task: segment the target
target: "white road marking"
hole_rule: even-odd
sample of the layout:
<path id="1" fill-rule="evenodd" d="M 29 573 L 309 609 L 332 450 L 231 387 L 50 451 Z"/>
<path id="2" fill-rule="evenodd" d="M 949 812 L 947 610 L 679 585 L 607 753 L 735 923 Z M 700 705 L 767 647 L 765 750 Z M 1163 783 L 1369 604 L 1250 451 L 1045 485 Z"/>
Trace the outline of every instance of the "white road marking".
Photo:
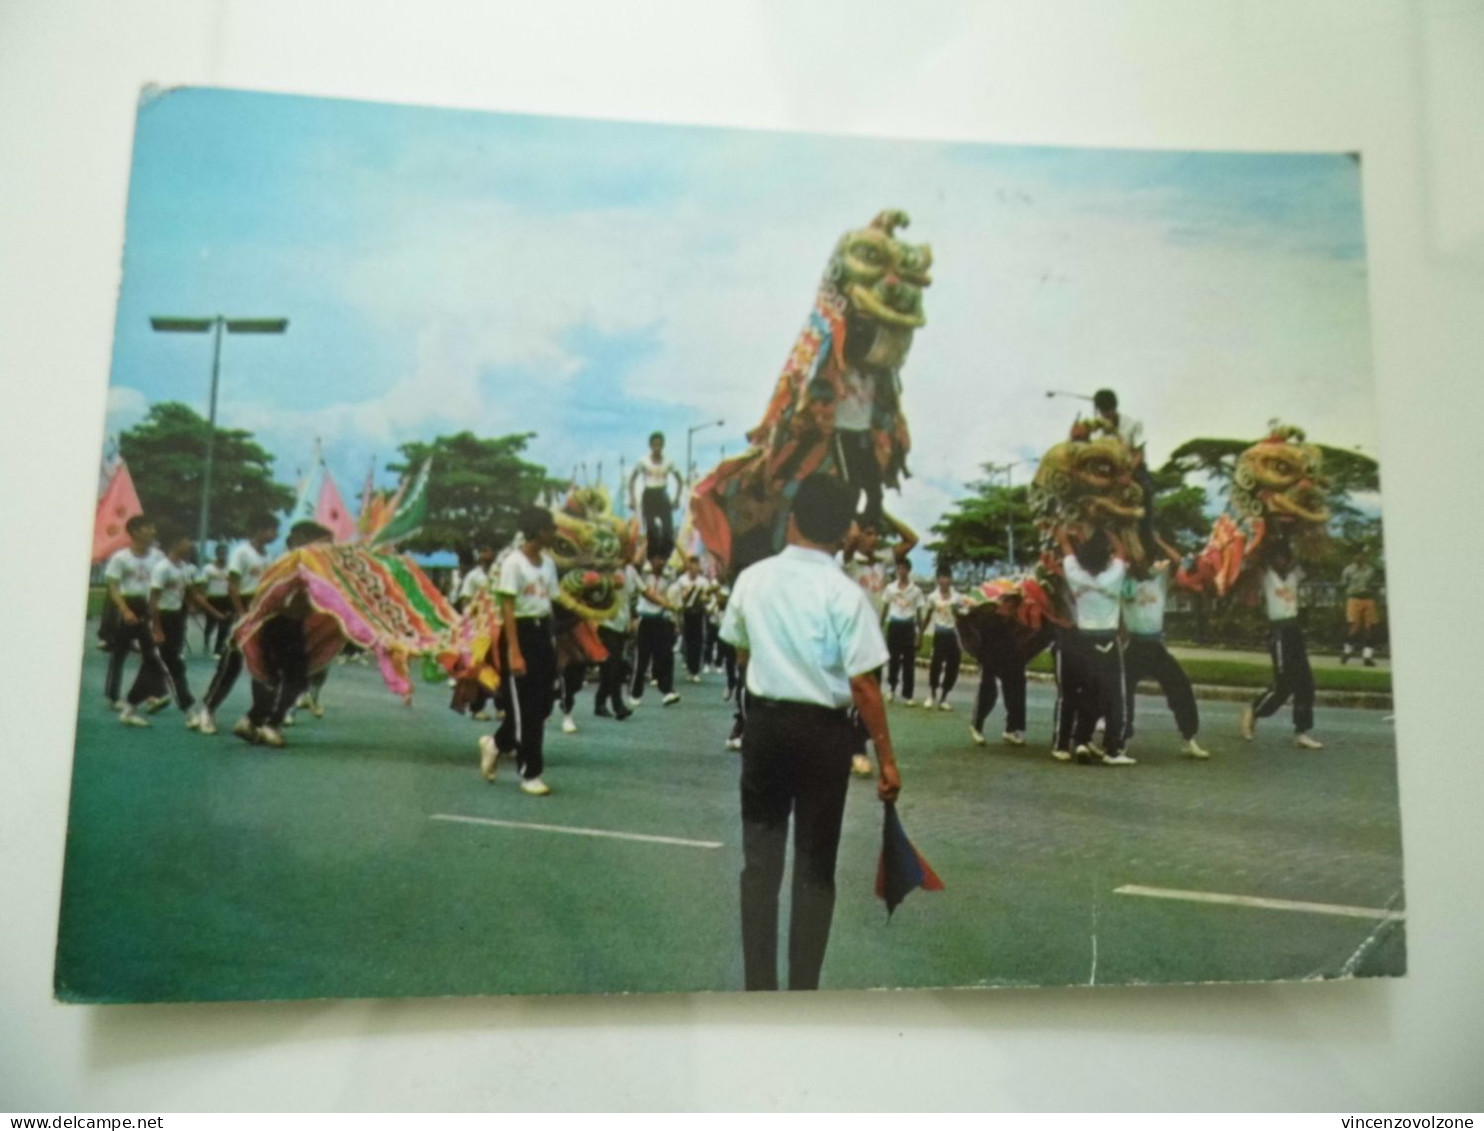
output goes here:
<path id="1" fill-rule="evenodd" d="M 521 822 L 447 814 L 432 814 L 429 819 L 509 828 L 553 832 L 574 835 L 663 844 L 706 849 L 718 849 L 723 847 L 722 842 L 703 841 L 674 837 L 587 828 Z"/>
<path id="2" fill-rule="evenodd" d="M 1405 919 L 1405 912 L 1396 910 L 1266 898 L 1240 895 L 1150 887 L 1139 885 L 1125 885 L 1114 890 L 1116 894 L 1135 895 L 1157 898 L 1250 907 L 1264 909 L 1316 913 L 1385 921 Z"/>

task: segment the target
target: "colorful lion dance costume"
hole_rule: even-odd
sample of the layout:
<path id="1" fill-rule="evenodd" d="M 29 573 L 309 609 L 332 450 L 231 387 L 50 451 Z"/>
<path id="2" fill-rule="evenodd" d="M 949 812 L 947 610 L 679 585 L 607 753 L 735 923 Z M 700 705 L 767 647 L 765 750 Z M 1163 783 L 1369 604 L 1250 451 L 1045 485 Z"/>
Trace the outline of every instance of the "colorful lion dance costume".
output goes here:
<path id="1" fill-rule="evenodd" d="M 694 527 L 721 574 L 730 575 L 783 548 L 790 501 L 800 481 L 817 470 L 836 475 L 859 487 L 865 499 L 863 518 L 880 524 L 882 488 L 898 488 L 907 471 L 910 436 L 901 403 L 901 373 L 916 330 L 923 325 L 922 290 L 931 283 L 932 252 L 928 244 L 916 245 L 897 239 L 895 230 L 909 225 L 906 213 L 889 209 L 877 215 L 870 225 L 842 235 L 829 260 L 811 313 L 788 357 L 761 422 L 747 435 L 752 447 L 744 455 L 721 463 L 694 488 L 691 505 Z"/>
<path id="2" fill-rule="evenodd" d="M 559 665 L 564 667 L 577 662 L 601 663 L 608 654 L 598 638 L 597 627 L 616 613 L 625 596 L 623 577 L 625 566 L 633 561 L 641 535 L 637 518 L 621 519 L 612 512 L 611 499 L 606 487 L 572 487 L 561 505 L 551 509 L 558 529 L 551 551 L 559 570 L 560 586 L 555 601 L 555 624 Z"/>

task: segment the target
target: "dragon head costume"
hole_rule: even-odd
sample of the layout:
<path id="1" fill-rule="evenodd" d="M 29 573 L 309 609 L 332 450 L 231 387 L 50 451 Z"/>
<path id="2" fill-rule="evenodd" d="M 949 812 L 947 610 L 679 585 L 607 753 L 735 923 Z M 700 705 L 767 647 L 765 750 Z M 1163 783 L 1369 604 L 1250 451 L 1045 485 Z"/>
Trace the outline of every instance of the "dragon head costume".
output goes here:
<path id="1" fill-rule="evenodd" d="M 1265 547 L 1282 541 L 1298 560 L 1312 559 L 1325 545 L 1330 511 L 1327 501 L 1328 479 L 1324 473 L 1322 447 L 1307 442 L 1303 429 L 1276 423 L 1268 435 L 1242 451 L 1236 460 L 1229 489 L 1227 511 L 1216 520 L 1206 545 L 1195 557 L 1194 564 L 1180 572 L 1180 582 L 1188 587 L 1213 591 L 1218 597 L 1230 593 L 1244 576 L 1250 575 L 1249 566 L 1261 561 Z"/>
<path id="2" fill-rule="evenodd" d="M 734 574 L 749 564 L 779 550 L 784 543 L 789 504 L 800 480 L 817 471 L 849 478 L 836 432 L 847 427 L 837 417 L 846 401 L 868 404 L 868 417 L 850 430 L 864 433 L 880 485 L 896 488 L 905 474 L 911 439 L 902 407 L 900 374 L 916 331 L 924 325 L 923 290 L 931 284 L 932 251 L 928 245 L 907 243 L 896 234 L 910 222 L 905 211 L 885 210 L 864 227 L 844 233 L 828 260 L 810 315 L 787 358 L 761 422 L 748 433 L 749 452 L 716 466 L 693 490 L 692 515 L 697 533 L 722 572 Z"/>

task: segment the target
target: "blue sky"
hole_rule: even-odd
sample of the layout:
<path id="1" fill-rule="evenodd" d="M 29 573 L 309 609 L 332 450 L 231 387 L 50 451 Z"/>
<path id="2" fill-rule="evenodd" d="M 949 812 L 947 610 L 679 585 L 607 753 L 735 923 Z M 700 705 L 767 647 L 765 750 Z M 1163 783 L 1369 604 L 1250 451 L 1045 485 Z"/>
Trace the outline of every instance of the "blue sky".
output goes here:
<path id="1" fill-rule="evenodd" d="M 1377 451 L 1358 164 L 1344 155 L 1171 154 L 952 145 L 559 120 L 186 88 L 146 99 L 138 118 L 109 405 L 111 432 L 137 421 L 150 401 L 179 399 L 205 412 L 210 358 L 208 338 L 151 333 L 151 313 L 289 317 L 285 337 L 228 337 L 224 347 L 220 423 L 255 430 L 290 483 L 318 440 L 346 495 L 354 496 L 372 459 L 393 461 L 397 443 L 465 429 L 486 435 L 535 430 L 531 456 L 556 471 L 634 461 L 650 429 L 663 429 L 680 456 L 687 424 L 726 419 L 697 437 L 700 468 L 741 450 L 804 317 L 835 238 L 889 206 L 913 215 L 908 237 L 933 243 L 936 262 L 927 315 L 902 378 L 915 443 L 912 480 L 889 506 L 923 528 L 937 519 L 983 461 L 1031 460 L 1062 436 L 1076 406 L 1044 392 L 1115 387 L 1129 412 L 1145 421 L 1153 459 L 1194 435 L 1257 436 L 1272 416 L 1303 425 L 1319 441 Z"/>

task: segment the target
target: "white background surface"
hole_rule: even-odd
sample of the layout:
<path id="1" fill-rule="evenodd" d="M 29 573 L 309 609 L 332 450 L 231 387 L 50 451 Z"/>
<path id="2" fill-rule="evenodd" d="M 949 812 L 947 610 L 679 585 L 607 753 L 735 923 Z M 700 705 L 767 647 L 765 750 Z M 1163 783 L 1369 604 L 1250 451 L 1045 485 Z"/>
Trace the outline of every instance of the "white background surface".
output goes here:
<path id="1" fill-rule="evenodd" d="M 5 565 L 0 725 L 0 1110 L 503 1109 L 563 1107 L 1459 1110 L 1484 1108 L 1484 928 L 1478 814 L 1484 783 L 1477 708 L 1483 627 L 1476 581 L 1484 480 L 1476 471 L 1484 391 L 1484 5 L 1468 0 L 1402 2 L 1234 0 L 1125 3 L 741 4 L 174 2 L 0 0 L 0 359 Z M 1397 679 L 1411 974 L 1398 981 L 1280 986 L 650 998 L 330 1002 L 281 1005 L 61 1007 L 50 1001 L 89 529 L 107 378 L 136 90 L 145 82 L 206 84 L 450 106 L 911 137 L 1179 148 L 1362 150 Z"/>

